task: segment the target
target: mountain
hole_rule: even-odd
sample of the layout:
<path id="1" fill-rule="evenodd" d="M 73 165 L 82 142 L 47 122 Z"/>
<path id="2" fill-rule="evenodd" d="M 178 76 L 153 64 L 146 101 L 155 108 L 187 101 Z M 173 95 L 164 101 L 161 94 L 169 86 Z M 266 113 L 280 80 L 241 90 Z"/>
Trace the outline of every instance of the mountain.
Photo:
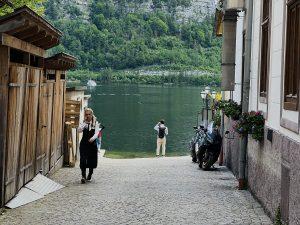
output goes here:
<path id="1" fill-rule="evenodd" d="M 75 55 L 79 60 L 78 68 L 99 71 L 105 68 L 110 68 L 119 70 L 146 67 L 177 69 L 198 69 L 219 72 L 221 45 L 221 41 L 214 34 L 214 19 L 213 12 L 215 7 L 214 1 L 208 0 L 48 0 L 46 4 L 46 17 L 64 33 L 61 45 L 54 49 L 51 53 L 62 51 Z"/>
<path id="2" fill-rule="evenodd" d="M 191 19 L 193 20 L 202 21 L 207 15 L 211 15 L 215 10 L 215 5 L 214 1 L 210 0 L 189 0 L 185 1 L 183 0 L 179 1 L 173 0 L 166 1 L 152 0 L 138 0 L 124 1 L 116 0 L 112 3 L 117 7 L 125 7 L 125 13 L 142 12 L 153 12 L 155 9 L 160 8 L 166 11 L 173 11 L 175 17 L 178 22 L 185 22 Z M 57 14 L 57 18 L 71 18 L 75 16 L 81 15 L 85 20 L 89 20 L 91 15 L 91 8 L 93 4 L 94 0 L 49 0 L 50 4 L 48 5 L 53 5 L 56 10 Z"/>

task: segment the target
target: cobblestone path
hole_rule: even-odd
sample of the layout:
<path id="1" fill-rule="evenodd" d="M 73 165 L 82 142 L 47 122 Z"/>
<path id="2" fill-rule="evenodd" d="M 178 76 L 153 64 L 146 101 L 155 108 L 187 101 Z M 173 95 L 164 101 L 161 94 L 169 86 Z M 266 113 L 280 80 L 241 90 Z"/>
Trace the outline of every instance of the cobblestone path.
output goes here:
<path id="1" fill-rule="evenodd" d="M 214 225 L 229 224 L 251 225 L 262 224 L 272 224 L 259 204 L 254 200 L 248 191 L 238 191 L 236 187 L 237 183 L 231 173 L 224 167 L 218 168 L 218 170 L 206 172 L 198 169 L 196 165 L 192 163 L 189 157 L 169 157 L 165 158 L 116 160 L 102 158 L 91 182 L 86 184 L 80 184 L 80 168 L 63 168 L 51 178 L 66 186 L 64 189 L 46 196 L 45 198 L 22 207 L 6 211 L 0 218 L 0 224 L 11 225 L 74 225 L 85 224 L 89 225 L 96 224 L 181 224 L 185 225 L 196 224 Z"/>

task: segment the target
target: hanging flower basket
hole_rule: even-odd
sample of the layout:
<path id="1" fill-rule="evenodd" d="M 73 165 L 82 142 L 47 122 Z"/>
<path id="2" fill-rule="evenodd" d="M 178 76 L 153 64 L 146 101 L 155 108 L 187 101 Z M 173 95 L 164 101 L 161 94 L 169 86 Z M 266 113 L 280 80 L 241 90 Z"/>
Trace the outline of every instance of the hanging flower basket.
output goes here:
<path id="1" fill-rule="evenodd" d="M 262 112 L 258 112 L 252 111 L 249 113 L 243 113 L 237 123 L 234 128 L 236 132 L 240 134 L 240 136 L 245 136 L 249 134 L 251 134 L 253 139 L 259 141 L 263 140 L 264 136 L 264 128 L 265 120 L 263 116 Z"/>
<path id="2" fill-rule="evenodd" d="M 232 100 L 222 100 L 217 102 L 216 102 L 214 107 L 220 110 L 223 110 L 224 114 L 228 117 L 235 121 L 239 119 L 240 115 L 241 115 L 242 109 L 241 105 L 240 105 Z"/>

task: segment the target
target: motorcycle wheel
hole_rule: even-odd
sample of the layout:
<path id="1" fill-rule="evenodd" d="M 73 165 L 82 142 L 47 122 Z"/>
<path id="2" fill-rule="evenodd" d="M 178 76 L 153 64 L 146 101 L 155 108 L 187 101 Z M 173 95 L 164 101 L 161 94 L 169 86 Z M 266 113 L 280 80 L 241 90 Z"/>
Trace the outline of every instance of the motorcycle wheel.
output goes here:
<path id="1" fill-rule="evenodd" d="M 209 170 L 210 168 L 214 163 L 215 162 L 214 157 L 213 155 L 208 153 L 209 152 L 206 152 L 203 160 L 202 165 L 203 170 Z"/>
<path id="2" fill-rule="evenodd" d="M 197 154 L 197 159 L 199 164 L 199 168 L 202 168 L 203 162 L 203 160 L 205 156 L 206 150 L 205 146 L 201 146 L 198 151 Z"/>
<path id="3" fill-rule="evenodd" d="M 195 145 L 193 142 L 191 145 L 191 152 L 192 162 L 196 163 L 197 161 L 196 153 L 195 149 Z"/>

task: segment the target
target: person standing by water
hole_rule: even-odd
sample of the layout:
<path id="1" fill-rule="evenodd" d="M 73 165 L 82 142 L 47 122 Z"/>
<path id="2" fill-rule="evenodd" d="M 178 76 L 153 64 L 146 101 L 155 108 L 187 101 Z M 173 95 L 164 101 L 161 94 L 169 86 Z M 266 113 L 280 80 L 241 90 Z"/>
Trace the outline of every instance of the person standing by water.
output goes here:
<path id="1" fill-rule="evenodd" d="M 90 181 L 93 173 L 93 170 L 97 167 L 98 159 L 98 155 L 96 139 L 97 139 L 99 131 L 99 124 L 91 108 L 86 108 L 84 111 L 84 117 L 85 117 L 84 121 L 80 124 L 78 128 L 78 132 L 83 133 L 83 135 L 80 144 L 80 167 L 82 174 L 82 176 L 81 183 L 85 183 L 87 181 L 85 180 Z M 89 173 L 87 177 L 86 176 L 86 169 L 89 168 Z"/>
<path id="2" fill-rule="evenodd" d="M 157 132 L 157 141 L 156 156 L 158 157 L 160 154 L 160 150 L 162 147 L 162 156 L 165 156 L 166 150 L 166 137 L 168 134 L 168 129 L 165 125 L 165 121 L 162 119 L 154 128 Z"/>

